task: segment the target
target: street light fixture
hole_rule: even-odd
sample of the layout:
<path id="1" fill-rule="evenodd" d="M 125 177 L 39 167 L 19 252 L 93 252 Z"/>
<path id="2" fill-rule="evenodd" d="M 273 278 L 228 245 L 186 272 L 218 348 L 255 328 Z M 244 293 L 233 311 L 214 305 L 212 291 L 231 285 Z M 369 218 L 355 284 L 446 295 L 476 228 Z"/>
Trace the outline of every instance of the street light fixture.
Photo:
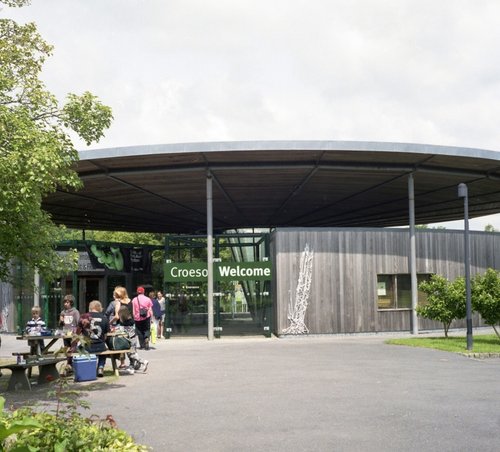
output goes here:
<path id="1" fill-rule="evenodd" d="M 471 295 L 470 268 L 469 224 L 468 211 L 468 186 L 464 183 L 460 183 L 458 186 L 458 197 L 464 199 L 464 255 L 465 273 L 466 295 L 466 314 L 467 336 L 467 350 L 471 351 L 473 347 L 472 322 Z"/>

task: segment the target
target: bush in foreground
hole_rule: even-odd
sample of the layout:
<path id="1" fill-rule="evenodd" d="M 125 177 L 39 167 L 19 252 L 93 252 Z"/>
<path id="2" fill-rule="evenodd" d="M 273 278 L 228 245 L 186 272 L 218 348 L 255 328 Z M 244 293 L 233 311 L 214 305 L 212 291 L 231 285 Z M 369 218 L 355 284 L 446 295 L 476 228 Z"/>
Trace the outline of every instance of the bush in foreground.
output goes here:
<path id="1" fill-rule="evenodd" d="M 3 410 L 4 399 L 0 396 L 0 450 L 15 452 L 26 451 L 48 451 L 61 452 L 76 451 L 81 452 L 108 451 L 112 450 L 136 452 L 149 451 L 148 447 L 136 444 L 132 437 L 124 431 L 117 428 L 113 419 L 110 415 L 105 420 L 95 417 L 86 418 L 73 411 L 64 415 L 41 412 L 36 412 L 30 408 L 24 408 L 10 412 Z"/>

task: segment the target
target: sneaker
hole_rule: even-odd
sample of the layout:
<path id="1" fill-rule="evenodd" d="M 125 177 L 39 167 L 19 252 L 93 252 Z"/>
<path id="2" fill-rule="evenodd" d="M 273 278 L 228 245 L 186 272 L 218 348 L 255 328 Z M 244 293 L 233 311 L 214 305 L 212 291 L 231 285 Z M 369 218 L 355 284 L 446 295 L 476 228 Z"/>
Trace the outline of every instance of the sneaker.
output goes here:
<path id="1" fill-rule="evenodd" d="M 124 371 L 126 374 L 133 375 L 135 372 L 133 368 L 131 367 L 129 367 L 124 370 Z"/>
<path id="2" fill-rule="evenodd" d="M 104 368 L 100 367 L 98 369 L 97 375 L 98 377 L 102 377 L 104 376 L 103 369 Z"/>
<path id="3" fill-rule="evenodd" d="M 141 363 L 137 360 L 135 361 L 133 366 L 134 370 L 139 370 L 141 366 Z"/>
<path id="4" fill-rule="evenodd" d="M 144 360 L 143 364 L 144 368 L 143 366 L 143 372 L 146 373 L 148 366 L 149 362 L 148 360 Z"/>

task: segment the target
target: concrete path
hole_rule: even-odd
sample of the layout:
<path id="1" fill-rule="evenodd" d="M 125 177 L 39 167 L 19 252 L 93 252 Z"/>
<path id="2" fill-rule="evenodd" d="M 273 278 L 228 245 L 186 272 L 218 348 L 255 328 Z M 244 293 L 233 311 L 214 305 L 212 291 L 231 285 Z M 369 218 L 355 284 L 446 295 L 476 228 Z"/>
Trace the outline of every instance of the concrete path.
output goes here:
<path id="1" fill-rule="evenodd" d="M 157 451 L 459 451 L 500 451 L 500 359 L 477 360 L 434 350 L 385 345 L 386 336 L 326 336 L 301 338 L 226 338 L 210 342 L 205 339 L 176 339 L 159 341 L 154 350 L 140 352 L 150 361 L 148 372 L 109 380 L 102 390 L 88 391 L 91 412 L 102 416 L 112 414 L 119 426 L 133 435 L 139 443 L 148 445 Z M 3 339 L 0 356 L 10 356 L 8 343 L 17 342 Z"/>

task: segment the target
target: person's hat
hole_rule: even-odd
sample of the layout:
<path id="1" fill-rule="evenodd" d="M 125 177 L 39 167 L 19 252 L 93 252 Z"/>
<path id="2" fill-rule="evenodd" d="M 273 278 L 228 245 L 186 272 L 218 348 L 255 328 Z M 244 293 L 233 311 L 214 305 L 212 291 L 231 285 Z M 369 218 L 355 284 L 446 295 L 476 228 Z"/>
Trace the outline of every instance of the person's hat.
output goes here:
<path id="1" fill-rule="evenodd" d="M 140 286 L 138 288 L 137 286 L 137 291 L 135 292 L 139 293 L 144 294 L 145 290 L 144 287 Z"/>

